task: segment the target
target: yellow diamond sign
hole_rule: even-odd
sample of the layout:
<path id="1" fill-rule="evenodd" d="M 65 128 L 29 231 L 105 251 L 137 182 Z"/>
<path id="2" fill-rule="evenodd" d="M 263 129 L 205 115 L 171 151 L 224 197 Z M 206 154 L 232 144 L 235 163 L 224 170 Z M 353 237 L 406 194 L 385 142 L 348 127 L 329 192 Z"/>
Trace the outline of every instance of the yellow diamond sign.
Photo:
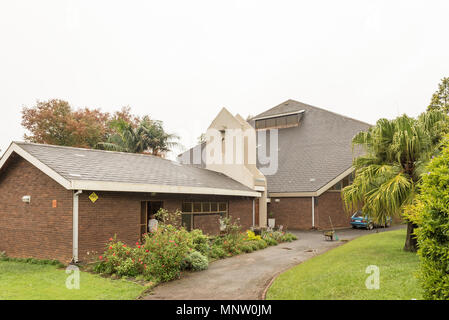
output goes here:
<path id="1" fill-rule="evenodd" d="M 90 194 L 89 199 L 93 202 L 91 203 L 95 203 L 97 201 L 99 197 L 98 196 L 95 192 L 94 192 Z"/>

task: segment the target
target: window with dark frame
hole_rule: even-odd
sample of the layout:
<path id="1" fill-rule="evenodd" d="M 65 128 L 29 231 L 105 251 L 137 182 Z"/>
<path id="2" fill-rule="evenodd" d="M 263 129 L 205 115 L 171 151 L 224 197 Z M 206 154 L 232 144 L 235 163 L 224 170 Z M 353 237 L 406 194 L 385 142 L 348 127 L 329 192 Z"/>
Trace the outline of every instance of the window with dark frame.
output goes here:
<path id="1" fill-rule="evenodd" d="M 255 121 L 255 125 L 256 129 L 277 128 L 285 128 L 295 126 L 297 126 L 302 116 L 302 114 L 293 114 L 291 115 L 283 116 L 279 117 L 275 117 L 264 119 L 257 120 Z"/>
<path id="2" fill-rule="evenodd" d="M 228 212 L 228 203 L 223 201 L 219 202 L 218 201 L 214 202 L 210 202 L 204 201 L 201 202 L 197 201 L 185 201 L 182 205 L 182 225 L 189 231 L 195 227 L 193 225 L 194 221 L 193 217 L 196 215 L 219 214 L 221 218 L 226 217 Z"/>
<path id="3" fill-rule="evenodd" d="M 330 188 L 329 190 L 334 191 L 340 191 L 345 187 L 353 183 L 354 177 L 354 173 L 352 173 L 345 177 Z"/>

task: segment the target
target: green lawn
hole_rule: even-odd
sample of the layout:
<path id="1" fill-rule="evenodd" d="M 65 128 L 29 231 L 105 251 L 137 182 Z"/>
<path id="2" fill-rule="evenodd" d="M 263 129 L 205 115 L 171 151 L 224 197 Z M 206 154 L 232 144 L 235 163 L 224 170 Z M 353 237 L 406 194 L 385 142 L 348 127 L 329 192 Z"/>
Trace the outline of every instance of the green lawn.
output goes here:
<path id="1" fill-rule="evenodd" d="M 88 273 L 84 272 L 80 272 L 80 289 L 74 289 L 70 290 L 66 288 L 66 280 L 69 275 L 65 274 L 65 269 L 59 269 L 55 266 L 51 265 L 42 265 L 19 262 L 0 261 L 0 300 L 31 299 L 56 299 L 60 300 L 77 299 L 136 299 L 144 289 L 144 287 L 135 283 L 124 280 L 112 280 Z"/>
<path id="2" fill-rule="evenodd" d="M 300 300 L 330 299 L 334 300 L 375 299 L 422 299 L 421 291 L 415 275 L 419 261 L 417 254 L 404 252 L 402 248 L 405 241 L 405 229 L 381 233 L 366 235 L 311 259 L 289 270 L 278 277 L 270 288 L 267 294 L 267 299 Z M 376 290 L 366 288 L 365 281 L 370 275 L 364 272 L 369 265 L 375 265 L 379 267 L 380 273 L 380 288 Z"/>

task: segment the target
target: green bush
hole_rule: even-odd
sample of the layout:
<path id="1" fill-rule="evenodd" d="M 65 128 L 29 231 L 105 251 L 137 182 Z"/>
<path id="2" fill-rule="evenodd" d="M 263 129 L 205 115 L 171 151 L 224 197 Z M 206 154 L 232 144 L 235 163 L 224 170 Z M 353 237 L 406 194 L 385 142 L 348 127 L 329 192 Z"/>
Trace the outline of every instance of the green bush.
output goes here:
<path id="1" fill-rule="evenodd" d="M 185 259 L 183 263 L 185 268 L 188 269 L 195 271 L 199 271 L 206 270 L 208 267 L 208 258 L 199 252 L 198 251 L 194 251 L 190 253 L 189 253 Z"/>
<path id="2" fill-rule="evenodd" d="M 209 243 L 209 238 L 206 234 L 205 236 L 202 231 L 198 229 L 195 229 L 190 232 L 191 238 L 192 236 L 193 249 L 201 253 L 202 255 L 207 256 L 209 255 L 210 248 Z"/>
<path id="3" fill-rule="evenodd" d="M 40 259 L 30 258 L 18 258 L 8 257 L 4 251 L 0 253 L 0 261 L 6 261 L 17 262 L 33 264 L 46 265 L 53 265 L 59 268 L 65 267 L 64 266 L 64 264 L 63 264 L 57 260 Z"/>
<path id="4" fill-rule="evenodd" d="M 286 233 L 282 236 L 281 241 L 282 242 L 291 242 L 298 239 L 296 236 L 290 233 Z"/>
<path id="5" fill-rule="evenodd" d="M 290 242 L 298 239 L 297 238 L 297 237 L 291 233 L 278 231 L 264 231 L 262 235 L 262 238 L 270 245 L 275 245 L 274 240 L 276 241 L 276 244 L 283 242 Z"/>
<path id="6" fill-rule="evenodd" d="M 210 253 L 210 257 L 216 259 L 221 259 L 225 257 L 226 255 L 226 253 L 223 248 L 219 245 L 213 245 L 211 248 Z"/>
<path id="7" fill-rule="evenodd" d="M 253 246 L 250 245 L 246 243 L 242 243 L 244 244 L 241 244 L 239 249 L 243 252 L 248 253 L 250 253 L 254 251 L 254 250 Z"/>
<path id="8" fill-rule="evenodd" d="M 262 239 L 258 240 L 256 240 L 259 249 L 264 249 L 268 247 L 268 245 L 266 241 Z"/>
<path id="9" fill-rule="evenodd" d="M 264 241 L 268 244 L 266 245 L 273 246 L 274 246 L 278 244 L 278 240 L 277 242 L 274 238 L 266 237 L 268 238 L 264 238 L 263 241 Z"/>
<path id="10" fill-rule="evenodd" d="M 423 181 L 420 189 L 421 192 L 414 206 L 412 206 L 408 217 L 419 226 L 415 233 L 417 237 L 418 245 L 418 252 L 421 261 L 419 273 L 419 278 L 424 291 L 423 295 L 425 299 L 436 300 L 449 300 L 449 294 L 449 186 L 449 150 L 447 142 L 441 154 L 441 155 L 431 160 L 427 168 L 428 172 L 423 175 Z"/>
<path id="11" fill-rule="evenodd" d="M 254 251 L 255 250 L 258 250 L 266 248 L 268 245 L 266 241 L 262 239 L 258 240 L 256 240 L 246 241 L 245 244 L 252 247 Z"/>
<path id="12" fill-rule="evenodd" d="M 250 246 L 253 250 L 254 251 L 255 251 L 259 250 L 259 245 L 257 241 L 248 241 L 247 240 L 246 245 Z"/>

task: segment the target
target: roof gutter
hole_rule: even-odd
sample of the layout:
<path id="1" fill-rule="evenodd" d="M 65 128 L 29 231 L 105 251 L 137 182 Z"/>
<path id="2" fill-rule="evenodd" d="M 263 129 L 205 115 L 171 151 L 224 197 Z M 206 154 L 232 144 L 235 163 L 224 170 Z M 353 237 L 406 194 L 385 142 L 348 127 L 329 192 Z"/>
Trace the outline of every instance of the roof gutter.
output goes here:
<path id="1" fill-rule="evenodd" d="M 248 190 L 236 190 L 219 188 L 201 187 L 177 186 L 136 183 L 117 182 L 109 181 L 71 180 L 71 190 L 90 190 L 101 191 L 124 192 L 143 192 L 148 193 L 152 192 L 161 193 L 195 194 L 223 195 L 232 196 L 243 196 L 260 198 L 262 194 L 258 191 Z"/>
<path id="2" fill-rule="evenodd" d="M 338 182 L 342 180 L 345 177 L 350 174 L 355 170 L 354 167 L 350 167 L 342 173 L 317 190 L 316 191 L 302 192 L 279 192 L 269 193 L 269 197 L 317 197 L 321 195 L 325 192 L 327 191 Z"/>

